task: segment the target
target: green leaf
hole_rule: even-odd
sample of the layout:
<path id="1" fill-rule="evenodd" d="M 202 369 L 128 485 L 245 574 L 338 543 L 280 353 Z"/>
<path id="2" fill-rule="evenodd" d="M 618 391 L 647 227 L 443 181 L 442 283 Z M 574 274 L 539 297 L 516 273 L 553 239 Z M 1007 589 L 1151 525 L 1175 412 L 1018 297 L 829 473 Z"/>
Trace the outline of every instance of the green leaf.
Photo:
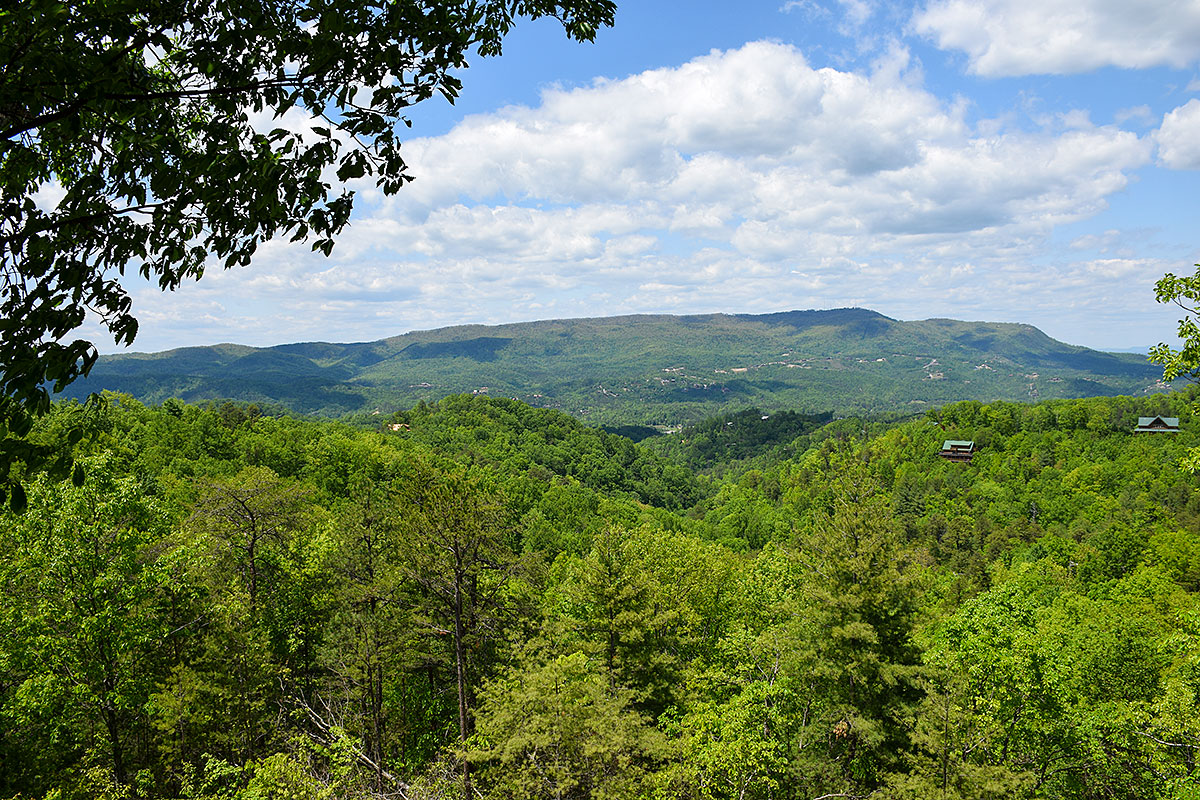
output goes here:
<path id="1" fill-rule="evenodd" d="M 85 324 L 89 308 L 120 345 L 132 344 L 137 332 L 128 293 L 114 277 L 134 270 L 166 291 L 178 287 L 184 276 L 200 276 L 204 262 L 247 265 L 252 251 L 243 243 L 269 240 L 302 220 L 321 238 L 316 248 L 327 255 L 349 220 L 349 200 L 339 207 L 320 177 L 338 164 L 343 142 L 333 136 L 333 127 L 354 138 L 361 151 L 341 165 L 341 181 L 378 173 L 380 189 L 392 193 L 406 181 L 395 135 L 405 109 L 442 91 L 454 98 L 462 83 L 453 73 L 472 50 L 499 53 L 501 42 L 517 19 L 553 15 L 575 38 L 612 23 L 616 5 L 610 0 L 564 0 L 556 3 L 358 2 L 156 3 L 25 0 L 0 8 L 0 55 L 5 65 L 0 87 L 0 126 L 8 131 L 0 178 L 8 239 L 22 244 L 5 285 L 38 289 L 6 292 L 0 298 L 0 357 L 5 387 L 1 395 L 35 418 L 50 410 L 48 387 L 60 392 L 87 372 L 95 357 L 49 346 Z M 327 120 L 304 137 L 281 126 L 266 134 L 255 131 L 249 115 L 267 112 L 278 118 L 294 107 Z M 54 211 L 39 208 L 32 198 L 48 179 L 60 184 L 65 194 Z M 9 430 L 19 438 L 29 431 L 28 420 L 7 412 Z M 0 476 L 22 459 L 0 452 Z M 129 215 L 129 205 L 151 206 Z M 148 65 L 147 49 L 160 60 Z"/>

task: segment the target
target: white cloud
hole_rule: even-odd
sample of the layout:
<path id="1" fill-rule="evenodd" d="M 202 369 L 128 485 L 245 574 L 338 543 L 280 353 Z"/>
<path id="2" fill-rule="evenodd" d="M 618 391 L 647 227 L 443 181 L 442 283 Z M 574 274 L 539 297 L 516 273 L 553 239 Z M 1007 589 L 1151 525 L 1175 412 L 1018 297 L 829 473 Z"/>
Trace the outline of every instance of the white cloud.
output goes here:
<path id="1" fill-rule="evenodd" d="M 56 179 L 39 184 L 37 191 L 32 194 L 32 198 L 36 206 L 44 212 L 53 212 L 66 195 L 66 191 Z"/>
<path id="2" fill-rule="evenodd" d="M 1124 232 L 1114 229 L 1110 229 L 1098 234 L 1088 234 L 1077 237 L 1069 242 L 1069 247 L 1073 250 L 1095 250 L 1102 253 L 1109 253 L 1124 247 L 1127 236 Z"/>
<path id="3" fill-rule="evenodd" d="M 876 4 L 873 0 L 832 0 L 832 2 L 822 2 L 818 0 L 789 0 L 780 7 L 780 12 L 787 13 L 794 11 L 802 11 L 809 20 L 836 20 L 838 30 L 842 35 L 853 36 L 868 23 L 877 11 Z"/>
<path id="4" fill-rule="evenodd" d="M 548 90 L 539 108 L 516 107 L 472 117 L 443 137 L 414 141 L 405 148 L 417 181 L 356 228 L 358 250 L 373 240 L 380 249 L 400 248 L 441 260 L 477 256 L 523 264 L 557 262 L 586 270 L 590 261 L 613 254 L 602 245 L 612 235 L 713 240 L 755 259 L 788 260 L 790 253 L 815 251 L 819 257 L 938 246 L 942 239 L 973 235 L 983 248 L 1005 239 L 1046 233 L 1052 226 L 1079 219 L 1103 209 L 1107 196 L 1125 187 L 1128 172 L 1149 160 L 1149 144 L 1130 132 L 1092 125 L 1082 113 L 1061 121 L 1069 130 L 1036 134 L 1004 131 L 1002 125 L 975 132 L 964 122 L 961 106 L 944 104 L 891 68 L 868 75 L 812 68 L 795 48 L 755 42 L 734 51 L 711 54 L 674 69 L 661 69 L 572 91 Z"/>
<path id="5" fill-rule="evenodd" d="M 397 194 L 360 208 L 330 261 L 279 242 L 263 247 L 253 270 L 211 274 L 170 301 L 195 310 L 196 318 L 225 318 L 253 343 L 322 339 L 361 340 L 449 324 L 643 312 L 765 311 L 864 304 L 903 318 L 928 316 L 935 296 L 942 313 L 1014 320 L 1060 319 L 1058 278 L 1074 280 L 1078 251 L 1055 266 L 1030 267 L 1056 227 L 1095 215 L 1151 156 L 1151 142 L 1119 128 L 1093 125 L 1084 114 L 1056 120 L 1057 127 L 1030 134 L 995 119 L 973 128 L 960 101 L 941 101 L 915 81 L 899 51 L 870 75 L 813 67 L 795 48 L 760 41 L 686 63 L 572 90 L 548 89 L 537 107 L 516 106 L 467 118 L 443 136 L 410 141 L 404 151 L 416 181 Z M 275 303 L 287 312 L 260 318 Z M 1079 294 L 1072 302 L 1106 304 Z M 150 289 L 137 302 L 153 302 Z"/>
<path id="6" fill-rule="evenodd" d="M 1164 65 L 1184 68 L 1200 59 L 1200 3 L 1195 0 L 1140 0 L 1136 2 L 1117 2 L 1113 0 L 1041 0 L 1035 3 L 1024 0 L 934 0 L 915 14 L 911 25 L 916 32 L 932 39 L 942 49 L 963 51 L 968 56 L 972 73 L 988 76 L 1080 73 L 1106 66 L 1142 68 Z"/>
<path id="7" fill-rule="evenodd" d="M 781 13 L 789 13 L 793 11 L 800 11 L 804 12 L 810 16 L 828 16 L 829 13 L 827 9 L 814 0 L 787 0 L 780 8 Z"/>
<path id="8" fill-rule="evenodd" d="M 1114 114 L 1114 118 L 1117 123 L 1123 123 L 1132 120 L 1139 123 L 1148 124 L 1153 124 L 1154 116 L 1149 106 L 1145 104 L 1128 108 L 1120 109 Z"/>
<path id="9" fill-rule="evenodd" d="M 1158 160 L 1162 165 L 1175 169 L 1200 169 L 1200 100 L 1195 99 L 1165 114 L 1160 129 L 1154 134 L 1158 146 Z"/>
<path id="10" fill-rule="evenodd" d="M 839 5 L 842 7 L 843 17 L 851 24 L 855 26 L 860 26 L 866 23 L 874 13 L 874 8 L 872 3 L 865 0 L 838 0 Z"/>

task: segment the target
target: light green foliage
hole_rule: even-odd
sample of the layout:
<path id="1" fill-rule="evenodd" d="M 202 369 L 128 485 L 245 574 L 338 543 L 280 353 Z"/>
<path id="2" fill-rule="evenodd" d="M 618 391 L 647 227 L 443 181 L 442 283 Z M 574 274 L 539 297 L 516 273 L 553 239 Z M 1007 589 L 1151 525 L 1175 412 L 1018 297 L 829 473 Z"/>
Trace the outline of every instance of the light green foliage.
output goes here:
<path id="1" fill-rule="evenodd" d="M 839 699 L 838 682 L 875 668 L 907 688 L 873 702 L 870 692 L 856 694 L 855 701 L 876 711 L 857 724 L 867 745 L 889 728 L 900 735 L 901 746 L 881 748 L 882 758 L 858 763 L 888 797 L 1085 796 L 1091 790 L 1152 796 L 1154 765 L 1168 753 L 1183 754 L 1186 748 L 1151 743 L 1152 697 L 1161 698 L 1166 662 L 1158 655 L 1164 637 L 1177 627 L 1176 602 L 1194 585 L 1195 487 L 1174 465 L 1195 439 L 1187 426 L 1189 396 L 1055 402 L 1036 405 L 958 403 L 859 443 L 826 442 L 794 460 L 766 469 L 756 482 L 781 488 L 773 505 L 793 521 L 800 564 L 818 565 L 818 554 L 842 552 L 845 564 L 870 564 L 870 548 L 852 557 L 858 544 L 889 539 L 847 537 L 850 530 L 890 530 L 898 558 L 874 585 L 858 567 L 842 579 L 826 563 L 806 574 L 822 576 L 815 588 L 849 585 L 851 591 L 835 590 L 810 605 L 787 650 L 798 664 L 853 664 L 813 673 L 830 684 L 810 694 L 829 701 Z M 935 646 L 921 666 L 914 658 L 930 645 L 922 631 L 992 584 L 999 593 L 1027 586 L 1027 616 L 1000 617 L 973 649 L 971 672 L 948 668 Z M 708 505 L 711 519 L 747 501 L 766 503 L 772 495 L 741 482 L 737 498 L 728 482 Z M 1131 434 L 1138 415 L 1183 416 L 1185 433 L 1159 438 Z M 908 619 L 910 643 L 892 633 L 889 649 L 868 616 L 870 597 L 882 598 L 883 621 Z M 974 439 L 981 448 L 970 465 L 946 463 L 935 455 L 944 438 Z M 885 609 L 897 607 L 906 570 L 912 579 L 908 609 L 894 617 Z M 811 779 L 839 762 L 822 758 L 803 772 Z M 805 632 L 816 624 L 830 632 L 821 638 Z M 807 640 L 820 643 L 808 652 L 801 644 Z M 1162 570 L 1144 568 L 1147 561 L 1163 565 Z M 792 577 L 797 588 L 814 586 Z"/>
<path id="2" fill-rule="evenodd" d="M 663 756 L 663 737 L 640 715 L 631 708 L 629 690 L 613 686 L 610 673 L 603 663 L 580 652 L 552 658 L 542 665 L 525 665 L 488 685 L 482 695 L 476 736 L 470 741 L 469 759 L 483 766 L 483 777 L 493 798 L 577 798 L 581 800 L 631 800 L 647 796 L 647 777 L 655 762 Z"/>
<path id="3" fill-rule="evenodd" d="M 1168 272 L 1155 286 L 1156 300 L 1160 303 L 1174 303 L 1189 315 L 1179 321 L 1177 336 L 1183 342 L 1179 350 L 1164 344 L 1157 345 L 1150 350 L 1150 360 L 1163 366 L 1164 380 L 1170 381 L 1178 377 L 1194 378 L 1200 371 L 1200 326 L 1197 322 L 1197 317 L 1200 313 L 1196 306 L 1200 303 L 1200 263 L 1195 275 L 1180 277 Z"/>
<path id="4" fill-rule="evenodd" d="M 1154 703 L 1146 734 L 1156 744 L 1161 745 L 1157 767 L 1168 777 L 1171 797 L 1190 798 L 1200 795 L 1200 787 L 1194 768 L 1194 753 L 1200 746 L 1200 616 L 1194 602 L 1182 613 L 1181 624 L 1165 640 L 1162 651 L 1171 660 L 1164 676 L 1163 691 Z"/>
<path id="5" fill-rule="evenodd" d="M 674 627 L 677 620 L 676 609 L 655 603 L 652 580 L 645 549 L 646 537 L 610 527 L 594 537 L 591 550 L 582 557 L 564 556 L 557 560 L 551 576 L 553 587 L 547 594 L 547 614 L 552 625 L 551 638 L 571 638 L 603 667 L 612 685 L 636 691 L 644 700 L 662 692 L 670 686 L 671 650 L 656 645 L 656 633 L 665 627 Z"/>
<path id="6" fill-rule="evenodd" d="M 545 628 L 543 635 L 562 650 L 580 650 L 602 665 L 613 687 L 629 692 L 637 709 L 656 717 L 676 701 L 684 665 L 705 652 L 722 624 L 723 596 L 732 577 L 729 561 L 713 547 L 683 536 L 647 528 L 635 529 L 608 528 L 594 538 L 591 550 L 583 556 L 561 555 L 553 566 L 544 602 Z"/>
<path id="7" fill-rule="evenodd" d="M 795 698 L 788 695 L 791 690 L 780 681 L 752 680 L 727 699 L 699 700 L 691 704 L 686 713 L 678 720 L 667 719 L 666 731 L 675 741 L 674 759 L 659 775 L 656 798 L 734 798 L 742 800 L 777 797 L 788 763 L 788 715 L 796 706 Z"/>
<path id="8" fill-rule="evenodd" d="M 1149 731 L 1159 718 L 1155 709 L 1167 663 L 1159 641 L 1163 631 L 1175 628 L 1178 603 L 1185 601 L 1183 593 L 1153 568 L 1134 572 L 1097 597 L 1078 593 L 1068 572 L 1045 560 L 1022 566 L 999 587 L 966 603 L 943 627 L 928 657 L 942 670 L 945 713 L 954 716 L 941 731 L 927 730 L 925 741 L 933 763 L 939 755 L 951 784 L 961 785 L 963 776 L 982 770 L 1027 782 L 1026 796 L 1083 796 L 1083 792 L 1102 792 L 1105 796 L 1150 797 L 1162 780 L 1154 762 L 1175 755 L 1156 744 Z M 970 731 L 970 750 L 953 738 Z"/>
<path id="9" fill-rule="evenodd" d="M 1200 591 L 1200 537 L 1196 536 L 1194 530 L 1167 530 L 1156 535 L 1148 542 L 1147 551 L 1143 557 L 1153 563 L 1160 565 L 1173 580 L 1181 586 L 1192 592 Z"/>
<path id="10" fill-rule="evenodd" d="M 1156 298 L 1159 303 L 1173 303 L 1188 314 L 1179 321 L 1177 335 L 1183 344 L 1177 349 L 1162 342 L 1150 349 L 1150 360 L 1163 367 L 1163 381 L 1170 381 L 1182 377 L 1194 381 L 1200 373 L 1200 311 L 1197 307 L 1200 303 L 1200 264 L 1196 264 L 1197 271 L 1194 275 L 1180 277 L 1168 272 L 1155 286 Z M 1200 448 L 1192 448 L 1180 463 L 1191 472 L 1196 472 L 1200 467 Z"/>
<path id="11" fill-rule="evenodd" d="M 394 416 L 393 423 L 408 426 L 401 436 L 440 449 L 462 452 L 481 465 L 505 464 L 510 478 L 524 473 L 530 477 L 551 475 L 569 479 L 597 492 L 625 494 L 647 504 L 675 510 L 692 506 L 703 493 L 694 475 L 684 468 L 634 445 L 630 440 L 589 427 L 558 412 L 534 408 L 516 401 L 463 395 L 448 397 L 433 405 L 423 404 Z"/>
<path id="12" fill-rule="evenodd" d="M 102 458 L 85 461 L 90 477 L 81 488 L 42 479 L 31 486 L 32 509 L 23 516 L 5 518 L 0 528 L 5 559 L 0 564 L 0 583 L 5 589 L 0 618 L 5 634 L 0 656 L 7 680 L 4 744 L 20 755 L 7 760 L 17 776 L 24 770 L 41 770 L 65 780 L 63 754 L 74 752 L 81 768 L 108 767 L 117 783 L 126 784 L 145 755 L 139 731 L 146 723 L 144 706 L 162 670 L 173 634 L 158 608 L 168 595 L 169 574 L 160 559 L 166 519 L 159 506 L 143 494 L 136 479 L 116 475 Z M 59 747 L 47 752 L 37 746 L 38 739 L 61 742 Z"/>
<path id="13" fill-rule="evenodd" d="M 964 684 L 964 677 L 939 672 L 930 667 L 923 688 L 924 697 L 915 714 L 910 734 L 911 748 L 905 755 L 904 770 L 891 773 L 880 796 L 897 800 L 1008 800 L 1033 796 L 1036 775 L 989 757 L 981 748 L 987 747 L 1000 733 L 993 730 L 997 720 L 991 709 L 980 710 L 977 695 L 972 694 Z"/>
<path id="14" fill-rule="evenodd" d="M 577 554 L 587 550 L 593 538 L 604 525 L 604 519 L 600 512 L 600 501 L 596 494 L 579 485 L 556 481 L 548 486 L 543 486 L 535 504 L 522 518 L 522 545 L 527 551 L 540 552 L 551 558 L 564 551 Z M 552 474 L 547 472 L 540 477 L 547 481 L 552 480 Z"/>
<path id="15" fill-rule="evenodd" d="M 729 482 L 722 485 L 717 495 L 710 501 L 706 521 L 711 526 L 715 539 L 731 549 L 761 549 L 767 542 L 786 540 L 791 532 L 794 519 L 778 507 L 778 482 L 772 487 L 764 487 L 761 473 L 753 470 L 741 476 L 737 483 Z"/>
<path id="16" fill-rule="evenodd" d="M 56 408 L 30 435 L 50 447 L 71 448 L 86 468 L 82 483 L 34 480 L 25 514 L 0 517 L 0 625 L 0 797 L 228 799 L 271 798 L 647 797 L 661 800 L 854 796 L 886 800 L 1193 798 L 1199 710 L 1200 493 L 1177 459 L 1195 444 L 1189 394 L 1039 403 L 961 403 L 893 424 L 837 420 L 794 441 L 795 456 L 715 468 L 712 487 L 631 443 L 614 442 L 557 413 L 484 398 L 458 398 L 406 412 L 408 429 L 365 430 L 231 405 L 149 407 L 115 396 L 105 406 Z M 1182 416 L 1183 432 L 1163 438 L 1131 434 L 1137 416 Z M 936 457 L 944 438 L 974 439 L 981 447 L 970 465 Z M 72 444 L 64 417 L 87 413 L 94 436 Z M 656 476 L 678 493 L 672 502 L 637 488 Z"/>
<path id="17" fill-rule="evenodd" d="M 712 716 L 726 706 L 744 722 L 757 714 L 764 725 L 761 731 L 735 726 L 720 733 L 721 739 L 742 752 L 761 749 L 788 748 L 788 730 L 802 715 L 794 715 L 804 701 L 796 690 L 804 687 L 795 679 L 791 625 L 794 621 L 794 589 L 799 577 L 799 566 L 790 551 L 774 546 L 763 550 L 752 562 L 739 564 L 731 571 L 721 593 L 723 609 L 718 623 L 707 626 L 713 637 L 689 664 L 685 700 L 667 720 L 678 719 L 671 728 L 685 750 L 709 746 L 702 733 L 713 725 Z M 688 764 L 682 764 L 683 773 L 676 771 L 672 779 L 686 787 L 697 780 L 705 784 L 704 773 L 692 774 Z M 763 763 L 761 774 L 764 780 L 779 778 Z M 719 762 L 733 756 L 713 752 L 710 756 Z"/>

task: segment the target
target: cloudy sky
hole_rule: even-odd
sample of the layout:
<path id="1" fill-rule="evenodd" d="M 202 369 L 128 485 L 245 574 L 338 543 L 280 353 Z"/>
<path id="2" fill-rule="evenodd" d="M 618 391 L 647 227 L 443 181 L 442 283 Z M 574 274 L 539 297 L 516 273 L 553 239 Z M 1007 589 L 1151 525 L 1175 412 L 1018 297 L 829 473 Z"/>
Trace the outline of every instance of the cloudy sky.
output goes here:
<path id="1" fill-rule="evenodd" d="M 200 281 L 165 297 L 149 285 L 131 284 L 141 325 L 137 351 L 228 341 L 257 345 L 310 340 L 359 341 L 447 325 L 641 313 L 761 312 L 860 305 L 903 320 L 934 317 L 1030 323 L 1067 342 L 1102 348 L 1133 347 L 1170 339 L 1179 313 L 1154 303 L 1153 284 L 1166 271 L 1189 272 L 1200 257 L 1200 0 L 929 0 L 912 5 L 872 0 L 625 0 L 614 27 L 589 46 L 568 42 L 552 21 L 515 29 L 502 58 L 480 61 L 462 73 L 466 91 L 455 107 L 438 100 L 416 109 L 405 151 L 416 181 L 391 198 L 361 186 L 354 219 L 330 259 L 278 242 L 261 249 L 252 267 L 225 272 L 215 267 Z"/>

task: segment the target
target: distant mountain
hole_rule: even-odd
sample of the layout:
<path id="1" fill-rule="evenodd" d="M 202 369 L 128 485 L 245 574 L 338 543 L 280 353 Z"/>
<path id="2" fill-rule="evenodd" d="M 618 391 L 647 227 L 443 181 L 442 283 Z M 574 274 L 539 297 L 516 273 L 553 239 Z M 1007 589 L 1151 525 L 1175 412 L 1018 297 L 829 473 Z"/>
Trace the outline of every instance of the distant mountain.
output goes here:
<path id="1" fill-rule="evenodd" d="M 1101 352 L 1057 342 L 1030 325 L 933 319 L 903 323 L 864 308 L 750 315 L 649 315 L 450 327 L 350 345 L 316 342 L 257 348 L 235 345 L 185 348 L 159 353 L 104 356 L 88 378 L 69 387 L 72 397 L 107 389 L 131 394 L 145 401 L 221 399 L 281 403 L 297 411 L 330 414 L 387 412 L 457 393 L 471 392 L 518 398 L 532 405 L 558 408 L 596 423 L 677 425 L 724 411 L 750 407 L 838 413 L 920 409 L 960 400 L 1029 399 L 1145 393 L 1162 390 L 1161 370 L 1137 355 Z"/>

